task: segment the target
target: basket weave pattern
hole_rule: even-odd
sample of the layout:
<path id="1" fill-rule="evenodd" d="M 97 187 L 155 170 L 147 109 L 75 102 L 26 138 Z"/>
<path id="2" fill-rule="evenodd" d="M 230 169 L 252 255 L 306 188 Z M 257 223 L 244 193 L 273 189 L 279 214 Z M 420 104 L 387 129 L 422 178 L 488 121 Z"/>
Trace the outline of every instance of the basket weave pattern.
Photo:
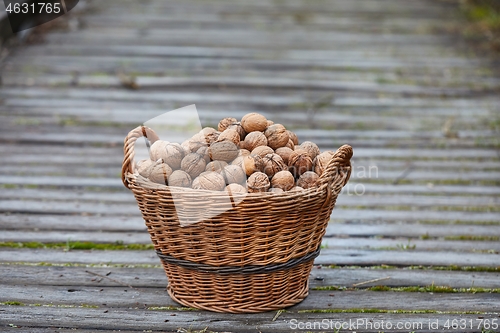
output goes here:
<path id="1" fill-rule="evenodd" d="M 258 312 L 280 309 L 301 302 L 308 295 L 308 280 L 314 257 L 319 251 L 320 244 L 337 197 L 350 176 L 352 151 L 351 146 L 345 145 L 337 150 L 320 179 L 319 186 L 298 192 L 247 194 L 239 204 L 228 203 L 227 193 L 175 187 L 175 196 L 168 186 L 153 184 L 134 173 L 134 146 L 137 139 L 145 135 L 151 143 L 159 139 L 150 128 L 140 126 L 129 133 L 125 140 L 122 179 L 125 186 L 133 191 L 156 250 L 165 257 L 162 263 L 169 281 L 168 292 L 173 299 L 184 305 L 213 311 L 241 313 Z M 202 221 L 183 228 L 178 222 L 181 216 L 185 218 L 195 218 Z M 308 259 L 304 263 L 301 258 Z"/>

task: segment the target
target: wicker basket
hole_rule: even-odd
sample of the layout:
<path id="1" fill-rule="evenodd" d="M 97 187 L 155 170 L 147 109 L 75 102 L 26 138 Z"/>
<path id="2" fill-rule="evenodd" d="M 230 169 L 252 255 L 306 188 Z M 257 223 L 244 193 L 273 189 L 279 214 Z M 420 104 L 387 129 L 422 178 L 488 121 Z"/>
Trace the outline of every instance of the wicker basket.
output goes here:
<path id="1" fill-rule="evenodd" d="M 227 200 L 227 193 L 175 187 L 176 210 L 172 187 L 149 184 L 134 172 L 134 146 L 137 139 L 144 136 L 152 143 L 159 138 L 150 128 L 139 126 L 128 134 L 124 143 L 124 159 L 122 169 L 123 184 L 133 192 L 144 219 L 153 243 L 168 277 L 168 294 L 176 301 L 186 306 L 218 312 L 251 313 L 282 309 L 302 301 L 308 294 L 308 281 L 314 258 L 318 255 L 322 239 L 338 194 L 349 179 L 351 171 L 350 160 L 353 148 L 347 145 L 340 147 L 334 155 L 322 176 L 318 187 L 298 192 L 247 194 L 242 201 L 229 207 L 222 205 L 223 199 Z M 202 215 L 195 217 L 202 222 L 183 227 L 179 223 L 179 217 L 188 218 L 211 210 L 212 214 L 205 220 Z M 222 213 L 216 215 L 212 213 L 218 210 Z"/>

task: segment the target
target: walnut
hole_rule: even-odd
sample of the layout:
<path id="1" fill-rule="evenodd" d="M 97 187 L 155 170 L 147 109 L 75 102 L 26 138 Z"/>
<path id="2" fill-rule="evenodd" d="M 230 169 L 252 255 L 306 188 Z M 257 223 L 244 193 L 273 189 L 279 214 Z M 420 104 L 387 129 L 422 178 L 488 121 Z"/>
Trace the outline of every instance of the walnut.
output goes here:
<path id="1" fill-rule="evenodd" d="M 239 156 L 233 160 L 230 164 L 232 165 L 236 165 L 239 166 L 244 169 L 244 156 Z"/>
<path id="2" fill-rule="evenodd" d="M 234 193 L 247 193 L 247 189 L 243 186 L 239 184 L 231 183 L 233 184 L 230 184 L 225 187 L 225 191 L 229 192 L 230 196 L 231 195 Z"/>
<path id="3" fill-rule="evenodd" d="M 150 146 L 149 155 L 150 153 L 150 158 L 152 161 L 156 161 L 159 159 L 163 158 L 164 154 L 165 146 L 170 142 L 161 140 L 157 140 Z"/>
<path id="4" fill-rule="evenodd" d="M 161 157 L 165 163 L 166 163 L 173 169 L 179 169 L 182 160 L 185 155 L 185 152 L 181 145 L 177 143 L 168 143 L 164 148 L 163 154 Z"/>
<path id="5" fill-rule="evenodd" d="M 271 148 L 267 146 L 259 146 L 252 150 L 251 155 L 258 155 L 262 157 L 266 156 L 265 155 L 274 153 L 274 150 Z"/>
<path id="6" fill-rule="evenodd" d="M 241 124 L 246 132 L 249 133 L 255 131 L 264 131 L 268 125 L 267 124 L 267 120 L 263 115 L 256 113 L 249 113 L 244 116 L 243 116 L 241 120 Z"/>
<path id="7" fill-rule="evenodd" d="M 320 154 L 315 158 L 313 162 L 314 170 L 319 176 L 321 176 L 324 170 L 325 170 L 332 158 L 332 156 L 331 152 L 325 152 Z"/>
<path id="8" fill-rule="evenodd" d="M 287 166 L 279 155 L 275 153 L 271 153 L 273 154 L 268 154 L 266 155 L 262 158 L 263 162 L 263 172 L 268 175 L 271 179 L 274 175 L 280 171 L 287 170 Z"/>
<path id="9" fill-rule="evenodd" d="M 192 185 L 193 189 L 200 189 L 216 191 L 222 191 L 226 185 L 223 177 L 219 173 L 213 172 L 204 172 L 194 179 Z"/>
<path id="10" fill-rule="evenodd" d="M 275 123 L 271 120 L 267 120 L 267 127 L 268 127 L 274 124 Z"/>
<path id="11" fill-rule="evenodd" d="M 238 132 L 236 130 L 232 129 L 227 129 L 221 133 L 218 137 L 217 142 L 228 141 L 234 143 L 236 146 L 240 141 L 240 136 Z"/>
<path id="12" fill-rule="evenodd" d="M 205 142 L 209 145 L 210 145 L 214 142 L 216 142 L 220 134 L 220 132 L 219 132 L 213 128 L 209 127 L 204 127 L 198 134 L 202 136 L 202 140 L 200 140 L 198 141 Z"/>
<path id="13" fill-rule="evenodd" d="M 203 172 L 205 170 L 206 164 L 205 159 L 200 155 L 196 153 L 190 153 L 185 156 L 181 162 L 181 169 L 189 174 L 193 179 Z"/>
<path id="14" fill-rule="evenodd" d="M 248 192 L 250 193 L 265 192 L 269 189 L 270 185 L 270 182 L 268 177 L 265 173 L 259 172 L 255 172 L 248 178 L 247 183 Z"/>
<path id="15" fill-rule="evenodd" d="M 280 147 L 275 151 L 281 158 L 282 156 L 283 161 L 288 165 L 288 163 L 290 155 L 293 151 L 293 150 L 287 147 Z"/>
<path id="16" fill-rule="evenodd" d="M 200 147 L 207 147 L 207 143 L 190 139 L 185 141 L 181 144 L 181 146 L 185 151 L 185 155 L 196 152 Z"/>
<path id="17" fill-rule="evenodd" d="M 257 147 L 260 146 L 267 146 L 267 139 L 265 135 L 261 132 L 257 131 L 255 131 L 247 134 L 244 141 L 244 145 L 242 148 L 252 151 Z"/>
<path id="18" fill-rule="evenodd" d="M 237 156 L 247 156 L 251 154 L 249 150 L 245 149 L 239 149 L 239 155 Z"/>
<path id="19" fill-rule="evenodd" d="M 144 160 L 137 162 L 136 167 L 136 171 L 142 176 L 146 178 L 149 176 L 150 172 L 150 168 L 153 166 L 154 162 L 150 159 L 145 159 L 147 160 Z"/>
<path id="20" fill-rule="evenodd" d="M 264 133 L 266 137 L 268 142 L 268 146 L 272 148 L 273 149 L 275 149 L 286 146 L 289 140 L 289 136 L 287 131 L 285 127 L 283 125 L 279 124 L 273 124 L 266 129 Z"/>
<path id="21" fill-rule="evenodd" d="M 285 171 L 280 171 L 278 172 L 272 177 L 271 182 L 271 187 L 276 188 L 278 188 L 284 191 L 288 191 L 289 190 L 295 186 L 295 181 L 294 177 L 290 171 L 284 170 Z"/>
<path id="22" fill-rule="evenodd" d="M 212 144 L 209 148 L 209 155 L 212 160 L 221 160 L 227 162 L 229 162 L 233 160 L 237 157 L 239 152 L 238 149 L 234 143 L 227 141 L 223 141 L 221 142 L 216 142 Z"/>
<path id="23" fill-rule="evenodd" d="M 224 161 L 220 161 L 216 160 L 216 161 L 209 162 L 206 166 L 205 171 L 217 172 L 220 173 L 228 164 L 228 163 Z"/>
<path id="24" fill-rule="evenodd" d="M 154 182 L 159 184 L 168 185 L 168 179 L 172 173 L 173 172 L 169 165 L 165 163 L 164 163 L 160 160 L 158 160 L 150 169 L 150 173 L 148 177 L 148 179 Z"/>
<path id="25" fill-rule="evenodd" d="M 297 182 L 297 186 L 299 186 L 305 189 L 307 189 L 316 186 L 319 180 L 319 176 L 314 172 L 311 171 L 307 171 L 300 176 Z"/>
<path id="26" fill-rule="evenodd" d="M 305 189 L 299 186 L 294 186 L 290 191 L 291 192 L 302 191 Z"/>
<path id="27" fill-rule="evenodd" d="M 320 151 L 317 145 L 314 143 L 310 141 L 305 141 L 300 145 L 300 149 L 307 151 L 307 152 L 311 158 L 311 160 L 313 160 L 317 157 L 316 156 L 320 154 Z"/>
<path id="28" fill-rule="evenodd" d="M 268 192 L 277 193 L 282 193 L 285 191 L 280 188 L 271 187 L 268 191 Z"/>
<path id="29" fill-rule="evenodd" d="M 299 141 L 297 135 L 293 132 L 289 130 L 287 130 L 289 138 L 291 139 L 294 145 L 298 145 L 299 143 Z"/>
<path id="30" fill-rule="evenodd" d="M 263 169 L 263 159 L 258 155 L 248 155 L 243 158 L 243 168 L 247 176 L 249 176 L 255 172 L 260 171 Z"/>
<path id="31" fill-rule="evenodd" d="M 246 179 L 246 175 L 244 171 L 240 166 L 234 165 L 229 165 L 225 167 L 224 168 L 221 173 L 224 178 L 226 182 L 226 184 L 237 183 L 237 184 L 241 184 L 245 183 Z"/>
<path id="32" fill-rule="evenodd" d="M 211 160 L 209 153 L 209 148 L 206 146 L 200 146 L 195 152 L 203 157 L 206 163 L 210 162 Z"/>
<path id="33" fill-rule="evenodd" d="M 190 178 L 189 174 L 184 171 L 180 170 L 175 170 L 173 172 L 168 179 L 168 185 L 170 186 L 185 187 L 191 187 L 192 181 L 191 176 Z"/>
<path id="34" fill-rule="evenodd" d="M 197 133 L 190 138 L 190 141 L 197 142 L 201 142 L 205 144 L 205 145 L 209 145 L 217 140 L 218 137 L 220 133 L 214 129 L 209 127 L 205 127 Z"/>
<path id="35" fill-rule="evenodd" d="M 298 149 L 294 151 L 290 154 L 288 164 L 290 172 L 296 177 L 298 177 L 304 173 L 304 172 L 312 170 L 312 160 L 308 154 L 305 150 Z"/>
<path id="36" fill-rule="evenodd" d="M 292 140 L 293 139 L 289 139 L 288 143 L 284 146 L 291 149 L 292 150 L 296 149 L 295 148 L 295 146 Z"/>
<path id="37" fill-rule="evenodd" d="M 229 129 L 236 130 L 240 135 L 240 140 L 244 140 L 247 134 L 247 133 L 242 126 L 240 122 L 236 122 L 228 126 L 227 129 Z"/>
<path id="38" fill-rule="evenodd" d="M 226 117 L 219 122 L 218 127 L 218 131 L 221 132 L 225 131 L 229 126 L 235 123 L 237 123 L 237 119 L 236 118 Z"/>

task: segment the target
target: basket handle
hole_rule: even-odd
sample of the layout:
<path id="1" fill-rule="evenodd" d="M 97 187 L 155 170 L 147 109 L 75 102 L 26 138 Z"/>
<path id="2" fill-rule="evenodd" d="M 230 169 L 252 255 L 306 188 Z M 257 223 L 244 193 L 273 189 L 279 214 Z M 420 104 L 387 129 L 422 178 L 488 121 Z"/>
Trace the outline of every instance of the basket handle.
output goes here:
<path id="1" fill-rule="evenodd" d="M 128 183 L 126 177 L 126 173 L 133 173 L 133 164 L 135 153 L 135 143 L 139 138 L 144 137 L 149 140 L 151 144 L 160 139 L 158 136 L 151 128 L 141 125 L 130 131 L 126 137 L 124 141 L 124 159 L 122 165 L 121 176 L 124 186 L 128 188 Z"/>
<path id="2" fill-rule="evenodd" d="M 328 164 L 326 168 L 323 172 L 319 180 L 320 186 L 324 184 L 329 184 L 339 175 L 341 171 L 346 171 L 343 187 L 347 184 L 351 174 L 351 165 L 350 160 L 353 155 L 353 151 L 351 145 L 344 145 L 339 148 L 332 157 Z"/>

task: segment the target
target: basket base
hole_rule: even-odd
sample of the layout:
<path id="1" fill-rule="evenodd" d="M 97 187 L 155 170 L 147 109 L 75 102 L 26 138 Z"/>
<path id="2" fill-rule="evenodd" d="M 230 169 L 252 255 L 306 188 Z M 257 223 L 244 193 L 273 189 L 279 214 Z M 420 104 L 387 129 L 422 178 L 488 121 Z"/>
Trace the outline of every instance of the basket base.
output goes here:
<path id="1" fill-rule="evenodd" d="M 309 286 L 309 275 L 313 264 L 312 260 L 286 270 L 263 274 L 219 274 L 196 271 L 167 263 L 163 263 L 169 282 L 167 289 L 168 293 L 173 300 L 185 306 L 216 312 L 229 313 L 256 313 L 282 309 L 300 303 L 308 296 Z"/>

